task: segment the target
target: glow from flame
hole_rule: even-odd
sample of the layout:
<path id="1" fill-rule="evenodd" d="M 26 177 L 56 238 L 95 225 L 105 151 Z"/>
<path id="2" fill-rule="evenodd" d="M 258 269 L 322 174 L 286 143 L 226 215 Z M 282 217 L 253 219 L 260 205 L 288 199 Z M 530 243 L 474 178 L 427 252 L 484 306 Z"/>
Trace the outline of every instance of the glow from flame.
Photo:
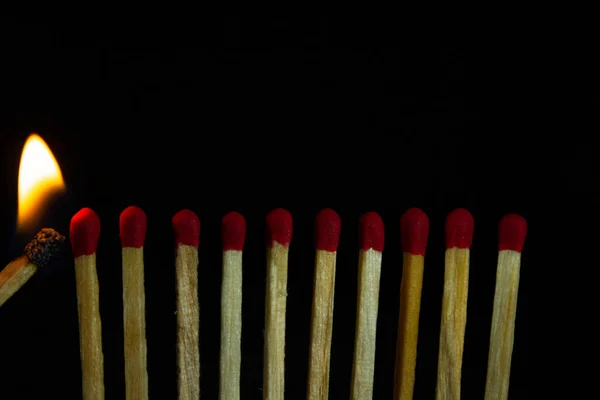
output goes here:
<path id="1" fill-rule="evenodd" d="M 17 225 L 19 230 L 23 230 L 30 229 L 41 217 L 47 202 L 56 194 L 65 190 L 65 186 L 62 174 L 59 166 L 50 149 L 41 137 L 36 134 L 31 134 L 28 138 L 24 146 L 20 163 L 18 181 L 18 221 Z"/>

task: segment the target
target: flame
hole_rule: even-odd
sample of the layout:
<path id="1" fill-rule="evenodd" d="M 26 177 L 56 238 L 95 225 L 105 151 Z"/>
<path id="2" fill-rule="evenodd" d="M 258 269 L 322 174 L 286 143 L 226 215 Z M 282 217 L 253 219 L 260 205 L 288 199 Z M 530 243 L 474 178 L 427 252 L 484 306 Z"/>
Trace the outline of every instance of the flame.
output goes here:
<path id="1" fill-rule="evenodd" d="M 18 221 L 17 225 L 19 230 L 25 230 L 31 228 L 40 218 L 48 201 L 56 194 L 65 190 L 65 186 L 62 174 L 59 166 L 50 149 L 41 137 L 34 133 L 29 136 L 24 146 L 20 162 L 18 182 Z"/>

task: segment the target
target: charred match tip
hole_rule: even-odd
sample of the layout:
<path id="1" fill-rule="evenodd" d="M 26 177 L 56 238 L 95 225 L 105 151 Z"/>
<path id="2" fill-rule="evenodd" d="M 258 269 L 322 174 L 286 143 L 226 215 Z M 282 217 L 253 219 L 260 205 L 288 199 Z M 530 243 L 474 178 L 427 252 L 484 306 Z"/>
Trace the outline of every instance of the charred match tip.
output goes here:
<path id="1" fill-rule="evenodd" d="M 427 245 L 429 229 L 429 219 L 425 212 L 418 208 L 411 208 L 402 215 L 400 223 L 401 239 L 401 246 L 403 251 L 413 255 L 425 255 Z"/>
<path id="2" fill-rule="evenodd" d="M 519 252 L 522 252 L 527 232 L 527 222 L 522 216 L 515 214 L 509 214 L 502 218 L 499 224 L 499 251 L 506 250 L 511 250 Z"/>
<path id="3" fill-rule="evenodd" d="M 359 223 L 359 242 L 362 249 L 366 251 L 372 248 L 377 251 L 382 252 L 384 247 L 384 224 L 379 214 L 372 212 L 368 212 L 361 217 Z"/>
<path id="4" fill-rule="evenodd" d="M 267 246 L 272 248 L 275 242 L 287 247 L 291 242 L 293 230 L 293 223 L 291 214 L 286 210 L 281 207 L 270 212 L 266 217 L 267 231 Z"/>
<path id="5" fill-rule="evenodd" d="M 96 252 L 98 242 L 100 234 L 100 220 L 97 214 L 90 208 L 83 208 L 72 217 L 70 225 L 70 237 L 74 258 L 85 255 L 90 255 Z"/>
<path id="6" fill-rule="evenodd" d="M 30 241 L 25 248 L 24 253 L 32 264 L 33 264 L 40 268 L 46 265 L 60 250 L 66 238 L 52 228 L 42 228 L 36 235 L 33 240 Z"/>
<path id="7" fill-rule="evenodd" d="M 246 222 L 243 216 L 237 212 L 230 212 L 223 217 L 221 225 L 222 229 L 222 247 L 223 251 L 233 250 L 242 251 L 244 246 L 246 231 Z"/>
<path id="8" fill-rule="evenodd" d="M 341 229 L 341 220 L 338 214 L 332 209 L 327 208 L 320 211 L 317 215 L 315 220 L 315 224 L 316 246 L 318 250 L 324 250 L 332 252 L 336 252 L 338 247 Z"/>
<path id="9" fill-rule="evenodd" d="M 454 210 L 447 216 L 445 228 L 446 238 L 446 248 L 448 249 L 456 247 L 459 248 L 471 248 L 474 229 L 474 220 L 470 212 L 462 207 Z"/>
<path id="10" fill-rule="evenodd" d="M 139 248 L 143 246 L 145 238 L 147 226 L 147 219 L 145 213 L 141 208 L 134 206 L 129 206 L 120 214 L 120 234 L 122 247 L 130 247 Z"/>
<path id="11" fill-rule="evenodd" d="M 198 248 L 200 235 L 200 221 L 197 215 L 190 210 L 184 209 L 175 214 L 172 219 L 172 224 L 176 237 L 176 243 L 177 245 L 181 244 Z"/>

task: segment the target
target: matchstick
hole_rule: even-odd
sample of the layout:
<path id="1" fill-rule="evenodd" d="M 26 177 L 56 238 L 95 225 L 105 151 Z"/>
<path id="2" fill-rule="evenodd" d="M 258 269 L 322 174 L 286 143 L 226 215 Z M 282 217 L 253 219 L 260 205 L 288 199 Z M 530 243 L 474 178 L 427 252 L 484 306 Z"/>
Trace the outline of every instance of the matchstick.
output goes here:
<path id="1" fill-rule="evenodd" d="M 200 221 L 196 214 L 188 210 L 182 210 L 172 217 L 172 224 L 176 237 L 176 277 L 177 315 L 177 357 L 178 379 L 178 395 L 180 400 L 196 400 L 200 398 L 200 363 L 199 340 L 199 312 L 198 289 L 198 252 L 200 229 Z"/>
<path id="2" fill-rule="evenodd" d="M 146 338 L 145 303 L 144 274 L 144 261 L 143 254 L 147 223 L 145 212 L 138 207 L 130 206 L 123 211 L 120 216 L 120 233 L 122 248 L 123 307 L 124 333 L 125 378 L 126 386 L 126 399 L 133 400 L 143 400 L 148 399 L 147 355 Z"/>
<path id="3" fill-rule="evenodd" d="M 451 212 L 446 219 L 446 242 L 445 265 L 440 334 L 436 391 L 436 400 L 459 400 L 461 391 L 461 377 L 465 330 L 466 326 L 470 249 L 472 242 L 474 223 L 472 215 L 466 210 L 459 208 Z"/>
<path id="4" fill-rule="evenodd" d="M 0 307 L 13 295 L 37 272 L 38 268 L 44 267 L 57 254 L 66 238 L 51 228 L 42 228 L 36 235 L 26 246 L 24 250 L 24 254 L 11 262 L 0 272 Z"/>
<path id="5" fill-rule="evenodd" d="M 75 265 L 78 310 L 80 337 L 80 352 L 82 371 L 82 391 L 84 400 L 103 400 L 105 395 L 101 321 L 99 309 L 99 288 L 96 267 L 96 251 L 100 233 L 100 221 L 96 213 L 88 208 L 84 208 L 72 217 L 70 225 L 70 236 Z"/>
<path id="6" fill-rule="evenodd" d="M 285 391 L 285 340 L 286 318 L 286 305 L 289 246 L 292 238 L 292 215 L 286 210 L 280 208 L 272 211 L 266 216 L 267 230 L 267 275 L 265 311 L 263 394 L 263 399 L 268 400 L 283 400 Z"/>
<path id="7" fill-rule="evenodd" d="M 246 222 L 243 216 L 236 212 L 230 212 L 222 218 L 222 239 L 223 261 L 221 304 L 220 382 L 219 391 L 219 400 L 239 400 L 240 396 L 241 342 L 242 316 L 242 257 L 246 231 Z"/>
<path id="8" fill-rule="evenodd" d="M 427 244 L 429 229 L 429 219 L 423 211 L 417 208 L 411 208 L 402 215 L 400 224 L 401 242 L 403 257 L 402 277 L 400 293 L 400 307 L 396 355 L 394 399 L 399 400 L 412 400 L 415 380 L 415 370 L 417 358 L 417 348 L 419 324 L 420 307 L 424 265 L 424 258 Z"/>
<path id="9" fill-rule="evenodd" d="M 511 214 L 502 218 L 499 225 L 499 250 L 490 340 L 485 396 L 484 400 L 508 400 L 510 371 L 513 346 L 518 290 L 520 277 L 521 255 L 527 231 L 527 222 L 519 215 Z"/>
<path id="10" fill-rule="evenodd" d="M 335 273 L 336 269 L 337 248 L 339 241 L 341 226 L 340 216 L 333 209 L 323 209 L 317 214 L 315 224 L 316 246 L 316 255 L 313 294 L 312 319 L 309 360 L 307 400 L 328 400 L 329 382 L 330 357 L 334 303 Z"/>
<path id="11" fill-rule="evenodd" d="M 370 212 L 363 215 L 360 220 L 359 241 L 361 248 L 359 252 L 357 310 L 354 355 L 351 389 L 351 398 L 355 400 L 365 400 L 373 398 L 374 371 L 375 365 L 376 335 L 381 267 L 384 242 L 384 226 L 379 214 Z"/>

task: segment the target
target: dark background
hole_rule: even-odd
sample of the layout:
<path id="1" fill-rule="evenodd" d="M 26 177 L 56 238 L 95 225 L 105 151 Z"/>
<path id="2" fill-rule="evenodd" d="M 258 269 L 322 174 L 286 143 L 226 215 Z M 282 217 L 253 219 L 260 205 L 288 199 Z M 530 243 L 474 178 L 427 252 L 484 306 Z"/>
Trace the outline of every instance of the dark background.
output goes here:
<path id="1" fill-rule="evenodd" d="M 195 211 L 200 216 L 201 388 L 204 398 L 218 398 L 221 257 L 220 220 L 227 211 L 240 211 L 249 223 L 244 260 L 242 364 L 242 398 L 261 398 L 265 275 L 265 215 L 275 207 L 286 207 L 294 216 L 294 234 L 290 251 L 286 353 L 286 398 L 305 398 L 314 260 L 313 219 L 320 208 L 333 207 L 342 217 L 342 233 L 338 257 L 331 369 L 330 398 L 349 397 L 353 351 L 358 252 L 357 231 L 359 216 L 368 211 L 380 212 L 386 227 L 379 310 L 374 398 L 383 399 L 392 395 L 401 271 L 399 220 L 405 210 L 416 205 L 429 215 L 431 226 L 422 297 L 415 399 L 434 399 L 444 263 L 444 218 L 455 207 L 466 207 L 475 217 L 475 233 L 472 251 L 462 390 L 464 399 L 482 399 L 484 391 L 497 257 L 497 225 L 503 214 L 517 212 L 529 221 L 529 235 L 524 249 L 509 398 L 528 399 L 529 292 L 534 284 L 532 269 L 540 245 L 537 195 L 541 181 L 537 159 L 544 146 L 530 146 L 525 139 L 531 128 L 520 124 L 522 111 L 511 45 L 502 38 L 474 34 L 461 38 L 451 29 L 407 26 L 407 15 L 400 20 L 323 18 L 251 18 L 215 15 L 165 24 L 121 24 L 3 23 L 0 28 L 2 63 L 0 125 L 1 235 L 0 259 L 9 262 L 29 239 L 15 235 L 17 180 L 20 153 L 28 133 L 38 132 L 50 146 L 65 176 L 69 192 L 46 214 L 44 223 L 67 234 L 70 217 L 82 207 L 92 207 L 103 221 L 98 258 L 107 400 L 124 398 L 121 259 L 118 225 L 119 213 L 130 204 L 143 207 L 149 220 L 145 249 L 149 394 L 156 399 L 176 399 L 174 250 L 170 218 L 183 207 Z M 67 247 L 65 254 L 32 279 L 0 309 L 1 376 L 4 399 L 81 398 L 77 311 L 72 255 Z"/>

